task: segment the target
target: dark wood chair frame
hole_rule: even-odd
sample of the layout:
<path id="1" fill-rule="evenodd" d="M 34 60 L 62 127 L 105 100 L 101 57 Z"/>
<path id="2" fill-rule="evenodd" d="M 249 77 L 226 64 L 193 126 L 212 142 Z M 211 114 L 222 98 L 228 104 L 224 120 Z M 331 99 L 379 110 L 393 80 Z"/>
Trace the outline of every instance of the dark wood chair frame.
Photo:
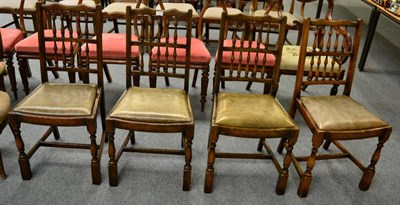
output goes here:
<path id="1" fill-rule="evenodd" d="M 149 23 L 148 18 L 161 18 L 156 16 L 157 11 L 151 8 L 131 9 L 131 7 L 127 7 L 126 14 L 126 33 L 127 37 L 132 36 L 132 25 L 134 28 L 134 32 L 138 37 L 138 41 L 127 41 L 126 88 L 129 89 L 132 85 L 136 86 L 140 86 L 140 76 L 149 76 L 150 80 L 150 87 L 156 87 L 156 77 L 180 78 L 184 80 L 184 90 L 188 94 L 189 86 L 190 49 L 191 27 L 192 23 L 191 20 L 192 12 L 180 12 L 176 10 L 163 11 L 163 18 L 172 17 L 184 18 L 187 23 L 186 37 L 187 41 L 186 44 L 179 44 L 176 42 L 157 42 L 162 38 L 160 30 L 154 33 L 154 23 Z M 108 168 L 109 172 L 109 179 L 110 186 L 118 186 L 118 168 L 117 163 L 124 152 L 132 152 L 162 154 L 185 155 L 185 161 L 183 179 L 183 190 L 186 191 L 190 190 L 191 176 L 192 141 L 194 136 L 194 121 L 193 114 L 190 109 L 190 114 L 192 118 L 190 122 L 175 123 L 151 122 L 144 122 L 121 119 L 108 115 L 106 119 L 107 136 L 109 137 L 109 153 L 110 159 Z M 182 133 L 182 142 L 183 150 L 178 150 L 154 148 L 128 147 L 127 145 L 130 139 L 131 144 L 135 144 L 135 136 L 134 131 L 138 131 L 158 133 Z M 171 64 L 167 61 L 162 61 L 155 59 L 151 59 L 149 63 L 144 60 L 145 50 L 151 51 L 153 47 L 169 47 L 174 49 L 181 48 L 186 48 L 186 62 L 184 70 L 180 68 L 175 64 Z M 117 153 L 114 142 L 115 128 L 130 130 L 120 149 Z M 131 59 L 131 46 L 139 46 L 140 56 L 140 63 L 137 65 L 133 65 Z M 172 72 L 165 72 L 166 68 L 173 68 Z M 164 26 L 164 31 L 168 31 L 168 26 Z M 184 73 L 178 73 L 178 70 L 183 70 Z M 148 54 L 150 59 L 151 53 Z M 174 36 L 178 33 L 174 32 Z"/>
<path id="2" fill-rule="evenodd" d="M 37 2 L 36 18 L 38 22 L 39 40 L 40 55 L 40 66 L 42 83 L 49 82 L 47 71 L 69 72 L 69 74 L 82 73 L 84 83 L 89 83 L 88 77 L 90 73 L 97 75 L 96 79 L 97 91 L 92 110 L 90 115 L 74 116 L 43 115 L 20 112 L 13 109 L 9 113 L 9 124 L 14 135 L 19 153 L 18 163 L 19 163 L 21 174 L 23 180 L 31 180 L 32 173 L 29 161 L 39 147 L 71 148 L 76 149 L 89 149 L 92 157 L 91 163 L 92 181 L 93 184 L 101 184 L 101 179 L 100 164 L 102 151 L 105 138 L 105 106 L 103 86 L 102 55 L 101 37 L 102 29 L 102 19 L 101 6 L 97 4 L 96 8 L 90 8 L 83 5 L 71 6 L 67 6 L 56 4 L 43 5 Z M 67 11 L 62 15 L 71 21 L 73 13 L 78 13 L 87 20 L 91 17 L 93 20 L 96 39 L 92 38 L 86 29 L 91 22 L 79 22 L 85 24 L 81 30 L 77 28 L 76 33 L 83 33 L 76 38 L 52 37 L 44 37 L 45 20 L 44 19 L 44 12 L 54 11 L 53 15 L 59 15 L 62 10 Z M 77 55 L 80 51 L 80 45 L 71 50 L 63 48 L 61 53 L 46 53 L 45 42 L 53 42 L 65 40 L 68 44 L 74 42 L 81 45 L 85 43 L 93 43 L 97 45 L 97 52 L 98 60 L 96 68 L 89 68 L 88 59 L 78 57 Z M 60 138 L 58 126 L 64 126 L 68 127 L 75 126 L 86 126 L 90 136 L 90 144 L 62 142 L 56 141 L 52 142 L 46 140 L 52 133 L 57 141 Z M 49 128 L 33 147 L 26 153 L 25 148 L 20 129 L 22 123 L 50 126 Z M 100 111 L 103 130 L 100 146 L 96 144 L 97 121 L 97 114 L 100 107 Z M 61 24 L 60 29 L 66 33 L 72 31 L 73 26 L 69 26 L 72 30 L 66 31 L 65 27 Z M 46 61 L 50 59 L 56 62 L 53 66 L 47 65 Z M 47 12 L 47 17 L 52 16 Z M 59 67 L 58 63 L 62 64 Z"/>
<path id="3" fill-rule="evenodd" d="M 296 126 L 289 128 L 254 128 L 222 125 L 215 123 L 218 100 L 217 96 L 220 92 L 220 84 L 225 81 L 242 82 L 250 81 L 264 84 L 264 94 L 275 96 L 276 95 L 279 76 L 279 65 L 282 48 L 285 38 L 284 34 L 286 29 L 286 17 L 279 19 L 268 16 L 258 17 L 247 16 L 242 14 L 238 15 L 228 15 L 224 11 L 220 23 L 220 27 L 225 29 L 225 25 L 232 21 L 247 22 L 265 22 L 266 26 L 271 28 L 280 25 L 280 34 L 276 43 L 261 40 L 265 48 L 260 49 L 260 43 L 261 39 L 256 38 L 248 42 L 257 42 L 258 47 L 249 48 L 240 42 L 247 38 L 238 38 L 236 47 L 226 47 L 222 45 L 227 34 L 224 31 L 220 33 L 219 40 L 217 66 L 216 64 L 214 91 L 214 101 L 208 147 L 208 154 L 207 167 L 205 173 L 205 177 L 204 192 L 211 193 L 213 184 L 215 158 L 234 158 L 257 159 L 271 159 L 279 174 L 279 178 L 277 182 L 276 193 L 280 195 L 285 193 L 286 186 L 288 178 L 288 168 L 291 162 L 291 154 L 286 154 L 283 161 L 283 167 L 279 163 L 266 140 L 272 138 L 281 138 L 284 142 L 288 143 L 287 152 L 291 153 L 298 136 L 299 130 Z M 264 146 L 266 153 L 236 153 L 216 152 L 216 145 L 220 134 L 226 136 L 259 139 L 257 151 L 261 152 Z M 263 62 L 257 66 L 248 66 L 250 58 L 247 58 L 243 64 L 235 65 L 233 59 L 230 66 L 222 64 L 222 56 L 223 52 L 254 52 L 258 55 L 264 55 L 264 60 L 267 53 L 273 54 L 276 58 L 275 65 L 273 68 L 268 68 Z M 260 33 L 267 31 L 261 28 L 253 29 Z M 221 75 L 226 70 L 230 73 L 227 75 Z M 237 35 L 233 35 L 234 40 Z M 223 30 L 227 31 L 229 28 Z"/>
<path id="4" fill-rule="evenodd" d="M 359 184 L 359 188 L 364 191 L 368 190 L 375 173 L 375 166 L 380 157 L 381 150 L 384 144 L 388 139 L 392 130 L 390 125 L 375 128 L 343 131 L 324 130 L 320 129 L 312 117 L 309 110 L 305 107 L 301 100 L 301 89 L 303 86 L 320 85 L 344 85 L 343 96 L 349 96 L 352 86 L 360 41 L 363 22 L 362 20 L 354 21 L 340 20 L 336 21 L 324 20 L 319 19 L 314 21 L 307 19 L 303 21 L 303 31 L 299 61 L 299 67 L 294 91 L 289 114 L 294 118 L 298 109 L 310 129 L 312 133 L 312 150 L 310 156 L 295 156 L 292 152 L 292 160 L 298 174 L 301 178 L 297 193 L 301 197 L 307 196 L 312 179 L 312 171 L 317 160 L 322 160 L 348 158 L 364 173 Z M 339 141 L 353 140 L 371 138 L 378 137 L 378 145 L 372 156 L 370 164 L 366 167 L 344 146 Z M 328 69 L 325 71 L 320 71 L 318 76 L 310 78 L 305 77 L 304 67 L 309 65 L 305 65 L 305 57 L 316 58 L 330 56 L 335 59 L 335 63 L 341 66 L 349 58 L 348 67 L 346 65 L 346 75 L 344 79 L 340 77 L 330 75 L 333 64 L 329 65 L 322 60 L 314 63 L 314 68 L 319 67 Z M 322 144 L 324 149 L 328 149 L 332 142 L 339 150 L 339 152 L 333 153 L 321 153 L 317 155 L 318 150 Z M 309 33 L 313 33 L 314 38 L 310 39 L 314 42 L 312 51 L 307 51 L 307 47 L 309 39 Z M 282 153 L 283 147 L 288 145 L 281 141 L 277 152 Z M 298 162 L 307 161 L 306 169 L 304 172 Z M 347 30 L 354 28 L 354 36 L 352 40 Z M 343 36 L 343 43 L 340 42 L 336 36 Z M 330 41 L 331 43 L 323 42 L 323 39 Z M 316 51 L 318 47 L 323 52 Z M 307 71 L 312 77 L 311 71 Z M 348 47 L 352 49 L 345 49 Z"/>

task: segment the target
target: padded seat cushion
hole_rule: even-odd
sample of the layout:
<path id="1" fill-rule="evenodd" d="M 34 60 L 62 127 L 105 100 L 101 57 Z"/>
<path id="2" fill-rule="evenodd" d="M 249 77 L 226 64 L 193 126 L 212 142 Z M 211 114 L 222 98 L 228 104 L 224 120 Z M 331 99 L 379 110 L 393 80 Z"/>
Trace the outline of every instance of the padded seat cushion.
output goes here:
<path id="1" fill-rule="evenodd" d="M 184 90 L 172 89 L 149 88 L 131 87 L 125 92 L 116 105 L 110 115 L 112 117 L 142 122 L 165 123 L 178 123 L 191 122 L 193 118 L 191 115 L 191 109 L 188 97 Z"/>
<path id="2" fill-rule="evenodd" d="M 103 59 L 107 60 L 111 59 L 116 59 L 120 60 L 122 59 L 126 59 L 126 34 L 120 33 L 103 33 L 102 36 L 103 55 Z M 89 44 L 89 57 L 92 58 L 97 58 L 97 48 L 95 44 Z M 132 58 L 138 58 L 139 56 L 139 50 L 137 46 L 132 46 L 132 48 L 131 52 Z M 83 56 L 86 56 L 86 45 L 83 45 L 82 48 L 83 52 Z M 137 40 L 137 37 L 135 35 L 131 35 L 133 40 Z"/>
<path id="3" fill-rule="evenodd" d="M 37 88 L 20 102 L 14 109 L 15 111 L 33 114 L 56 116 L 86 116 L 91 115 L 97 92 L 97 85 L 87 84 L 75 84 L 53 83 L 44 83 Z"/>
<path id="4" fill-rule="evenodd" d="M 281 60 L 280 69 L 283 70 L 297 71 L 298 67 L 300 51 L 300 46 L 292 45 L 284 45 L 283 47 Z M 306 58 L 304 70 L 309 71 L 311 63 L 311 58 L 312 57 L 308 56 Z M 331 67 L 332 58 L 328 57 L 327 68 L 330 69 Z M 339 68 L 339 67 L 337 63 L 334 66 L 336 73 Z M 312 47 L 308 46 L 310 47 L 307 47 L 307 51 L 312 51 Z M 321 59 L 323 60 L 326 58 L 324 57 Z M 316 62 L 315 61 L 314 66 L 316 66 Z M 321 66 L 323 65 L 322 63 Z"/>
<path id="5" fill-rule="evenodd" d="M 249 63 L 247 63 L 247 58 L 249 54 L 249 52 L 242 52 L 242 58 L 241 63 L 244 64 L 254 65 L 256 64 L 255 57 L 256 57 L 256 53 L 251 52 L 250 55 Z M 230 51 L 224 51 L 222 57 L 223 57 L 222 62 L 223 63 L 231 64 L 232 52 Z M 266 65 L 269 66 L 274 66 L 275 64 L 275 56 L 272 54 L 268 53 L 267 55 L 266 53 Z M 237 64 L 239 63 L 239 59 L 240 53 L 239 51 L 235 51 L 233 55 L 234 58 L 233 63 Z M 257 65 L 262 65 L 262 64 L 264 57 L 264 53 L 258 53 L 258 56 Z M 233 40 L 231 39 L 226 39 L 228 40 L 224 40 L 224 47 L 232 47 L 233 45 Z M 238 49 L 240 46 L 240 40 L 236 40 L 236 43 L 235 45 Z M 248 47 L 249 43 L 248 41 L 245 41 L 243 45 L 244 47 Z M 252 48 L 256 48 L 256 41 L 252 42 Z M 218 50 L 216 53 L 215 59 L 218 60 Z M 261 43 L 260 48 L 266 48 Z"/>
<path id="6" fill-rule="evenodd" d="M 208 7 L 203 16 L 203 19 L 209 19 L 216 20 L 220 20 L 222 16 L 223 10 L 223 8 L 221 7 L 210 7 L 209 9 Z M 243 12 L 238 9 L 234 8 L 227 8 L 227 13 L 231 15 L 240 14 Z"/>
<path id="7" fill-rule="evenodd" d="M 10 109 L 11 102 L 10 101 L 9 95 L 5 92 L 4 91 L 0 91 L 0 125 L 6 117 Z"/>
<path id="8" fill-rule="evenodd" d="M 2 37 L 3 53 L 7 53 L 14 48 L 17 43 L 23 39 L 23 35 L 22 31 L 18 29 L 8 28 L 0 28 L 1 37 Z"/>
<path id="9" fill-rule="evenodd" d="M 202 41 L 196 38 L 191 38 L 191 48 L 190 59 L 191 63 L 204 63 L 208 64 L 211 60 L 211 56 L 208 50 Z M 176 55 L 177 62 L 181 62 L 181 63 L 185 62 L 186 53 L 186 49 L 182 49 L 178 48 L 180 49 L 176 49 Z M 161 61 L 166 59 L 166 55 L 165 54 L 166 50 L 165 47 L 161 47 L 160 50 L 160 57 Z M 158 58 L 157 53 L 158 47 L 154 47 L 152 50 L 152 57 L 151 57 L 153 60 Z M 167 57 L 172 61 L 174 57 L 173 56 L 174 48 L 169 48 L 168 51 L 169 56 Z M 180 44 L 186 44 L 186 38 L 182 37 L 178 37 L 176 41 Z M 173 38 L 171 37 L 169 41 L 169 42 L 173 43 Z M 165 42 L 165 38 L 161 40 L 163 41 L 161 42 Z"/>
<path id="10" fill-rule="evenodd" d="M 196 18 L 199 17 L 198 12 L 197 14 L 196 10 L 192 4 L 188 3 L 170 3 L 166 2 L 168 3 L 163 3 L 165 10 L 172 9 L 176 9 L 182 12 L 186 12 L 191 9 L 192 11 L 192 18 Z M 160 4 L 159 3 L 156 7 L 156 10 L 162 10 L 160 6 Z"/>
<path id="11" fill-rule="evenodd" d="M 308 96 L 299 98 L 309 112 L 314 121 L 321 130 L 334 131 L 343 131 L 360 130 L 380 127 L 387 126 L 388 124 L 369 111 L 364 107 L 349 97 L 347 96 Z"/>
<path id="12" fill-rule="evenodd" d="M 16 52 L 38 53 L 39 53 L 39 45 L 38 34 L 37 32 L 32 35 L 24 39 L 16 44 L 15 47 Z M 49 41 L 48 40 L 45 44 L 47 54 L 48 53 L 54 53 L 54 43 Z M 46 37 L 50 37 L 54 36 L 52 30 L 46 29 L 48 30 L 44 30 L 44 34 Z M 62 42 L 58 42 L 56 43 L 57 47 L 57 51 L 58 53 L 62 53 Z M 65 45 L 65 50 L 69 52 L 71 44 L 66 42 L 64 45 Z M 61 37 L 61 31 L 57 31 L 56 35 L 60 37 Z M 68 38 L 69 34 L 67 31 L 65 34 L 66 38 L 67 36 Z M 76 44 L 74 41 L 72 44 L 74 47 Z M 74 31 L 73 36 L 77 36 L 77 35 Z"/>
<path id="13" fill-rule="evenodd" d="M 108 14 L 120 14 L 125 15 L 127 6 L 131 6 L 132 10 L 134 7 L 135 9 L 137 4 L 136 3 L 124 2 L 114 2 L 105 7 L 102 11 L 103 13 Z M 146 5 L 141 3 L 140 8 L 146 7 Z"/>
<path id="14" fill-rule="evenodd" d="M 293 23 L 296 19 L 298 22 L 298 19 L 292 14 L 288 12 L 282 12 L 283 16 L 286 16 L 287 18 L 287 25 L 290 26 L 294 26 L 294 23 Z M 250 14 L 253 16 L 264 16 L 265 14 L 265 10 L 257 10 L 253 12 Z M 278 12 L 276 11 L 270 11 L 269 14 L 271 17 L 278 18 Z"/>
<path id="15" fill-rule="evenodd" d="M 0 8 L 8 9 L 15 10 L 13 9 L 18 9 L 19 11 L 20 5 L 21 0 L 1 0 Z M 32 11 L 32 12 L 36 10 L 36 2 L 39 0 L 25 0 L 23 8 L 24 11 Z"/>
<path id="16" fill-rule="evenodd" d="M 297 126 L 275 98 L 269 95 L 251 94 L 227 93 L 218 93 L 217 98 L 217 105 L 216 110 L 215 123 L 220 125 L 227 126 L 264 129 L 285 128 L 292 128 Z"/>

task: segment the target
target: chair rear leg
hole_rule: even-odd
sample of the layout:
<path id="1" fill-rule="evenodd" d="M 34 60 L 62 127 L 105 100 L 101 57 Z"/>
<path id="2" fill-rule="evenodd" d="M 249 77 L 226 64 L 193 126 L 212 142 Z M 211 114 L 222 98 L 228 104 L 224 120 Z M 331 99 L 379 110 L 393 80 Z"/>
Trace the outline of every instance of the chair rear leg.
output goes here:
<path id="1" fill-rule="evenodd" d="M 11 86 L 11 89 L 14 95 L 14 99 L 16 99 L 17 101 L 18 97 L 17 90 L 18 90 L 16 85 L 17 85 L 15 73 L 15 69 L 13 65 L 13 60 L 12 58 L 8 58 L 6 62 L 7 67 L 7 71 L 8 73 Z"/>
<path id="2" fill-rule="evenodd" d="M 109 71 L 107 64 L 103 64 L 103 67 L 106 78 L 108 83 L 111 83 L 112 82 L 112 78 Z"/>
<path id="3" fill-rule="evenodd" d="M 59 131 L 57 126 L 52 126 L 54 138 L 57 140 L 61 138 L 60 137 Z"/>
<path id="4" fill-rule="evenodd" d="M 202 70 L 201 88 L 201 97 L 200 101 L 201 105 L 201 112 L 204 112 L 205 107 L 205 103 L 208 101 L 206 99 L 208 86 L 209 78 L 209 68 L 205 69 Z"/>
<path id="5" fill-rule="evenodd" d="M 196 87 L 197 80 L 198 74 L 198 69 L 195 69 L 194 72 L 192 84 L 192 87 Z"/>
<path id="6" fill-rule="evenodd" d="M 28 61 L 25 59 L 18 59 L 19 70 L 21 79 L 23 84 L 24 89 L 23 89 L 26 95 L 28 95 L 30 91 L 29 87 L 28 76 L 28 72 L 27 74 L 28 68 Z"/>
<path id="7" fill-rule="evenodd" d="M 257 148 L 257 151 L 260 152 L 261 152 L 263 147 L 263 143 L 265 139 L 264 138 L 260 138 Z"/>

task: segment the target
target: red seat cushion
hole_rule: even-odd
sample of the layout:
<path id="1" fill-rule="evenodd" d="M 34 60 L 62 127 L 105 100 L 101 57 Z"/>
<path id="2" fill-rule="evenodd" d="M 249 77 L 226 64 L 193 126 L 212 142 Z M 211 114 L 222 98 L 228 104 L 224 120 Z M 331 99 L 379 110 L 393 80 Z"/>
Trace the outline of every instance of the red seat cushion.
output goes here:
<path id="1" fill-rule="evenodd" d="M 193 63 L 204 63 L 208 64 L 211 60 L 211 56 L 208 50 L 205 46 L 203 42 L 196 38 L 191 38 L 191 42 L 190 61 Z M 176 54 L 177 52 L 177 62 L 184 62 L 185 60 L 186 50 L 184 49 L 177 49 Z M 161 47 L 160 50 L 160 60 L 165 60 L 166 58 L 165 53 L 166 51 L 165 47 Z M 180 44 L 185 44 L 187 39 L 183 37 L 179 37 L 176 41 Z M 156 59 L 157 57 L 157 47 L 154 47 L 152 51 L 152 59 Z M 173 54 L 174 49 L 169 47 L 168 51 L 170 58 L 173 58 L 172 54 Z M 173 42 L 173 38 L 170 38 L 169 42 Z M 165 42 L 165 39 L 162 39 L 163 42 Z"/>
<path id="2" fill-rule="evenodd" d="M 126 34 L 116 33 L 103 33 L 102 38 L 103 55 L 103 59 L 109 60 L 110 59 L 116 59 L 120 60 L 122 59 L 126 59 Z M 96 51 L 97 53 L 96 45 L 90 43 L 89 48 L 89 57 L 92 58 L 96 58 Z M 139 50 L 137 46 L 132 46 L 132 51 L 131 49 L 132 57 L 134 58 L 138 58 L 139 56 Z M 84 44 L 82 47 L 83 55 L 85 56 L 86 47 Z M 133 35 L 132 36 L 132 40 L 137 40 L 137 36 Z"/>
<path id="3" fill-rule="evenodd" d="M 14 48 L 17 43 L 23 39 L 23 35 L 22 31 L 18 29 L 6 28 L 0 28 L 1 35 L 2 39 L 3 51 L 5 53 L 7 53 Z"/>
<path id="4" fill-rule="evenodd" d="M 18 52 L 39 53 L 38 33 L 37 32 L 32 35 L 24 39 L 15 45 L 15 49 L 17 53 Z M 54 53 L 54 43 L 52 42 L 47 41 L 45 44 L 46 49 L 46 53 Z M 44 30 L 44 35 L 47 37 L 51 37 L 54 35 L 53 34 L 52 30 Z M 58 53 L 62 53 L 62 42 L 58 42 L 56 43 L 57 47 L 57 51 Z M 71 44 L 69 43 L 64 43 L 66 51 L 69 51 Z M 61 31 L 57 31 L 56 35 L 61 38 Z M 68 37 L 70 33 L 66 32 L 65 31 L 65 36 Z M 73 36 L 77 36 L 77 35 L 74 31 Z M 75 44 L 77 43 L 72 43 L 73 46 L 77 45 Z"/>
<path id="5" fill-rule="evenodd" d="M 258 55 L 257 65 L 261 65 L 263 61 L 264 55 L 264 53 L 259 53 L 257 54 L 253 52 L 250 52 L 250 57 L 249 61 L 247 64 L 247 60 L 249 53 L 249 52 L 242 52 L 242 55 L 241 64 L 245 64 L 254 65 L 256 64 L 255 57 L 256 59 L 256 55 Z M 224 51 L 222 57 L 222 63 L 226 63 L 230 64 L 231 63 L 232 53 L 231 51 Z M 275 56 L 272 54 L 268 53 L 267 55 L 266 53 L 266 66 L 274 66 L 275 64 Z M 233 54 L 233 63 L 238 65 L 239 61 L 240 51 L 235 51 Z M 233 40 L 231 39 L 226 39 L 228 40 L 224 40 L 224 47 L 232 47 L 233 45 Z M 248 47 L 250 42 L 246 41 L 243 43 L 243 47 Z M 252 43 L 251 48 L 256 48 L 257 44 L 254 40 Z M 240 47 L 240 40 L 237 40 L 235 45 L 236 47 Z M 216 60 L 218 60 L 218 50 L 215 57 Z M 259 48 L 265 48 L 265 46 L 261 44 Z"/>

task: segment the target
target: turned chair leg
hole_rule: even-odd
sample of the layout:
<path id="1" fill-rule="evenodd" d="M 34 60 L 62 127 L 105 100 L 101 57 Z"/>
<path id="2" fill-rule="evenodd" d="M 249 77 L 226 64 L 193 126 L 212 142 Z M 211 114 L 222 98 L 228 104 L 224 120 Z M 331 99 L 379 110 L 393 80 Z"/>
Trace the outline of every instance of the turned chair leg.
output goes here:
<path id="1" fill-rule="evenodd" d="M 191 164 L 192 156 L 192 142 L 194 135 L 194 127 L 190 127 L 185 133 L 184 141 L 185 141 L 184 145 L 185 153 L 185 163 L 184 167 L 183 184 L 183 191 L 189 191 L 191 186 L 191 172 L 192 168 Z"/>
<path id="2" fill-rule="evenodd" d="M 5 179 L 6 177 L 6 176 L 3 164 L 1 153 L 1 150 L 0 152 L 0 179 Z"/>
<path id="3" fill-rule="evenodd" d="M 96 141 L 96 130 L 97 126 L 95 125 L 89 125 L 88 128 L 87 128 L 90 134 L 90 141 L 91 139 L 90 147 L 90 151 L 92 156 L 91 165 L 92 179 L 92 183 L 97 185 L 101 184 L 101 178 L 100 161 L 98 157 L 98 149 Z"/>
<path id="4" fill-rule="evenodd" d="M 204 191 L 206 193 L 210 193 L 212 192 L 214 173 L 214 165 L 216 156 L 215 153 L 216 141 L 217 143 L 218 137 L 219 137 L 216 129 L 215 128 L 211 128 L 210 141 L 209 145 L 208 158 L 207 166 L 205 174 Z"/>
<path id="5" fill-rule="evenodd" d="M 112 186 L 118 186 L 118 169 L 117 162 L 115 158 L 116 151 L 114 141 L 114 132 L 108 132 L 109 142 L 108 141 L 109 145 L 108 150 L 110 159 L 108 167 L 109 179 L 109 185 Z"/>
<path id="6" fill-rule="evenodd" d="M 10 117 L 9 122 L 11 128 L 15 139 L 17 148 L 19 152 L 19 156 L 18 161 L 21 173 L 21 176 L 23 180 L 30 180 L 32 177 L 32 173 L 30 164 L 29 159 L 25 152 L 24 142 L 23 141 L 21 135 L 20 126 L 21 122 L 17 122 L 13 117 Z"/>

